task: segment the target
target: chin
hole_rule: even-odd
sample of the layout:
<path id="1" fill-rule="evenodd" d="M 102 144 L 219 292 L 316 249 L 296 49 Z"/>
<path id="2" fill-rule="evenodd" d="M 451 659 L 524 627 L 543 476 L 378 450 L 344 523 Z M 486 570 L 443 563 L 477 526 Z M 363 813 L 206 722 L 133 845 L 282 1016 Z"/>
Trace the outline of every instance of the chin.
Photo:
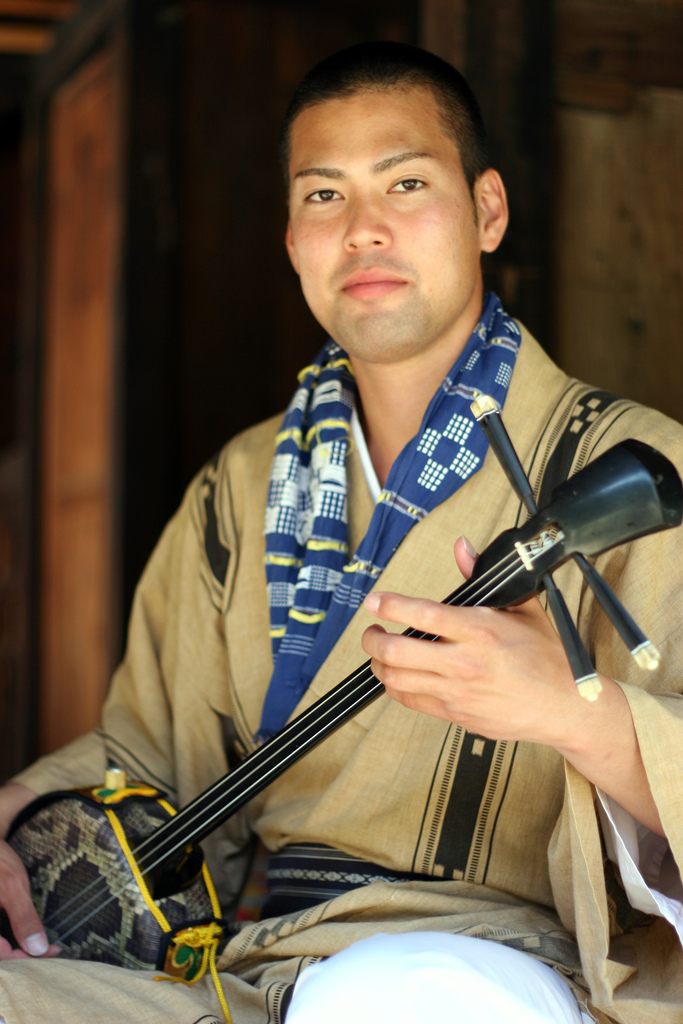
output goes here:
<path id="1" fill-rule="evenodd" d="M 390 363 L 404 360 L 415 356 L 429 344 L 429 339 L 435 335 L 434 326 L 426 317 L 386 314 L 370 315 L 352 322 L 336 323 L 336 333 L 331 332 L 331 336 L 353 357 L 376 363 Z"/>

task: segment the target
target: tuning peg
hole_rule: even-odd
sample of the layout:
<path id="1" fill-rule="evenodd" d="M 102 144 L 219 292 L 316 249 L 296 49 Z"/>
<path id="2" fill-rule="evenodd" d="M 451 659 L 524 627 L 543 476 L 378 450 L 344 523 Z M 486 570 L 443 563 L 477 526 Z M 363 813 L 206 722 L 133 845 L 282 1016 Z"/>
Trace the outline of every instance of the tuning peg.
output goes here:
<path id="1" fill-rule="evenodd" d="M 536 514 L 538 510 L 531 486 L 502 420 L 500 408 L 493 398 L 481 394 L 471 405 L 471 409 L 516 494 L 530 515 Z M 639 666 L 651 670 L 657 667 L 660 656 L 656 648 L 640 629 L 608 585 L 582 554 L 573 554 L 574 559 L 581 570 L 585 579 Z M 550 605 L 580 692 L 589 699 L 595 699 L 601 688 L 593 667 L 560 592 L 548 574 L 544 579 Z M 586 675 L 587 661 L 590 666 L 590 673 Z M 548 588 L 546 580 L 550 580 L 552 588 Z"/>
<path id="2" fill-rule="evenodd" d="M 582 554 L 575 554 L 574 559 L 581 569 L 588 584 L 608 616 L 640 668 L 650 670 L 656 669 L 660 661 L 660 653 L 653 643 L 648 639 L 598 572 Z"/>
<path id="3" fill-rule="evenodd" d="M 589 655 L 575 625 L 565 601 L 550 573 L 543 576 L 543 584 L 548 596 L 548 602 L 558 629 L 558 633 L 563 644 L 578 691 L 581 696 L 590 701 L 596 700 L 602 688 Z"/>

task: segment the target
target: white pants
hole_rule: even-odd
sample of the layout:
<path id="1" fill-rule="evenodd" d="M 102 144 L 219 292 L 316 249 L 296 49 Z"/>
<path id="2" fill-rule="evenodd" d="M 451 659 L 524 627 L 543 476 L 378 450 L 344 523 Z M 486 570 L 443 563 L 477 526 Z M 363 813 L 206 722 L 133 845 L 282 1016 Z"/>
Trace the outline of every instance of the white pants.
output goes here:
<path id="1" fill-rule="evenodd" d="M 423 1024 L 450 1022 L 454 1024 L 589 1024 L 591 1016 L 582 1013 L 570 987 L 555 970 L 523 953 L 491 941 L 451 934 L 419 932 L 396 935 L 381 934 L 358 942 L 325 961 L 308 967 L 298 979 L 287 1015 L 287 1024 Z"/>

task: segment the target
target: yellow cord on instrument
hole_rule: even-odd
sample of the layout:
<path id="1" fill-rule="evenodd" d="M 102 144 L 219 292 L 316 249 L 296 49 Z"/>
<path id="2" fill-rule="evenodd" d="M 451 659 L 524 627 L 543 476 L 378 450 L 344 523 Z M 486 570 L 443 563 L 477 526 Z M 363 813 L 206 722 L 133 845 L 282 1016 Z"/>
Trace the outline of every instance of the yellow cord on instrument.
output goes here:
<path id="1" fill-rule="evenodd" d="M 139 889 L 148 908 L 153 915 L 163 932 L 171 932 L 171 927 L 164 916 L 155 903 L 138 865 L 123 828 L 114 811 L 105 807 L 105 813 L 110 822 L 115 835 L 124 853 Z"/>
<path id="2" fill-rule="evenodd" d="M 229 1009 L 220 981 L 216 964 L 216 953 L 218 945 L 223 933 L 222 927 L 215 922 L 204 925 L 198 925 L 181 930 L 175 937 L 171 939 L 171 944 L 177 947 L 188 947 L 203 951 L 201 965 L 195 977 L 190 980 L 169 976 L 156 976 L 154 980 L 161 981 L 179 982 L 191 986 L 204 977 L 208 966 L 209 967 L 219 1001 L 221 1005 L 227 1024 L 231 1024 L 231 1017 Z"/>
<path id="3" fill-rule="evenodd" d="M 219 1001 L 227 1024 L 231 1024 L 231 1015 L 220 981 L 216 964 L 216 951 L 223 932 L 222 928 L 216 921 L 205 925 L 198 925 L 182 930 L 170 941 L 170 945 L 185 946 L 196 949 L 203 949 L 202 962 L 197 975 L 191 980 L 170 976 L 156 976 L 154 980 L 178 982 L 191 985 L 203 977 L 209 967 Z M 207 864 L 203 861 L 202 874 L 214 914 L 219 918 L 221 914 L 220 903 Z M 157 802 L 165 808 L 171 817 L 177 813 L 174 807 L 162 798 Z"/>

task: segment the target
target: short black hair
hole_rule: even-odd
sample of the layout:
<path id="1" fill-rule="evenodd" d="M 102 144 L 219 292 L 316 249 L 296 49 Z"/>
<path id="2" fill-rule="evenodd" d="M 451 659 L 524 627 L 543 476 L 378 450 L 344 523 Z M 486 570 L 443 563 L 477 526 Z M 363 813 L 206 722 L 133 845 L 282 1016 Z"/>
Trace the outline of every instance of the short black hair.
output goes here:
<path id="1" fill-rule="evenodd" d="M 431 90 L 437 102 L 444 130 L 457 147 L 471 194 L 477 177 L 489 166 L 486 132 L 479 105 L 465 78 L 453 66 L 430 52 L 407 44 L 385 41 L 372 41 L 354 45 L 327 57 L 310 70 L 296 89 L 284 116 L 280 136 L 280 155 L 287 191 L 289 187 L 289 163 L 291 152 L 291 131 L 294 120 L 305 109 L 332 99 L 344 98 L 362 90 L 421 87 Z"/>

